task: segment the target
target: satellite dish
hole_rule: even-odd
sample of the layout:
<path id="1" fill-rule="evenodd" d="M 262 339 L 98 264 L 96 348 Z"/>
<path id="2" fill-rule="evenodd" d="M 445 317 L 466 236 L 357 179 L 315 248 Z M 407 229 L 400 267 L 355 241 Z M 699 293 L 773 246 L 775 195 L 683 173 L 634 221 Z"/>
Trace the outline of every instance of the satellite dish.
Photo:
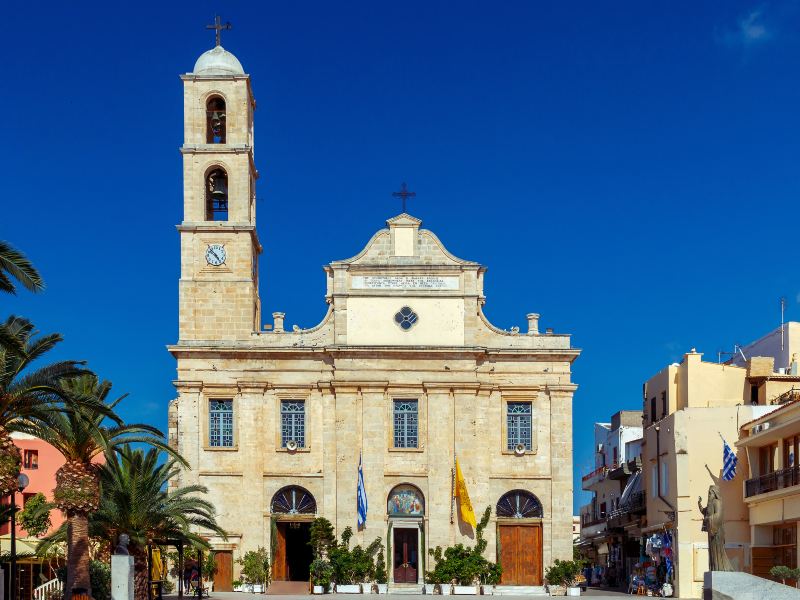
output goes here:
<path id="1" fill-rule="evenodd" d="M 514 450 L 515 454 L 519 456 L 524 455 L 526 451 L 526 448 L 524 444 L 520 443 L 519 443 L 515 446 Z"/>
<path id="2" fill-rule="evenodd" d="M 294 440 L 291 440 L 287 441 L 286 446 L 287 450 L 292 451 L 297 450 L 298 446 L 297 442 Z"/>

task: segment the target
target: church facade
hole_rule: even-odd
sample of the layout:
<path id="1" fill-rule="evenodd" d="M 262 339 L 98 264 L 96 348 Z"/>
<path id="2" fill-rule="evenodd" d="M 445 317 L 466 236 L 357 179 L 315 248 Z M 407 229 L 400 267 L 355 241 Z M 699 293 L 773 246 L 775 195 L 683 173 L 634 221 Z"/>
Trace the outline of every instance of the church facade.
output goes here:
<path id="1" fill-rule="evenodd" d="M 556 558 L 572 558 L 572 363 L 580 352 L 571 347 L 570 336 L 538 331 L 539 314 L 527 314 L 527 331 L 498 329 L 483 315 L 485 266 L 453 256 L 435 234 L 422 228 L 420 220 L 404 213 L 389 219 L 354 257 L 329 263 L 324 269 L 327 313 L 312 329 L 285 328 L 283 313 L 273 313 L 271 324 L 263 326 L 258 288 L 258 260 L 261 250 L 256 228 L 253 117 L 255 106 L 250 79 L 234 56 L 219 46 L 201 55 L 192 73 L 183 75 L 185 124 L 184 163 L 184 220 L 179 226 L 181 255 L 179 340 L 168 348 L 177 361 L 177 398 L 169 404 L 169 440 L 191 465 L 172 485 L 203 484 L 229 539 L 209 536 L 219 564 L 217 590 L 229 589 L 236 558 L 261 546 L 271 550 L 274 580 L 309 580 L 308 526 L 315 516 L 328 517 L 339 535 L 347 525 L 355 531 L 353 543 L 367 544 L 378 536 L 389 543 L 389 582 L 398 586 L 423 584 L 429 547 L 474 543 L 473 527 L 463 521 L 453 497 L 453 467 L 457 457 L 477 518 L 490 506 L 487 558 L 500 561 L 506 585 L 542 585 L 544 569 Z M 357 529 L 357 476 L 360 460 L 368 505 L 366 525 Z"/>

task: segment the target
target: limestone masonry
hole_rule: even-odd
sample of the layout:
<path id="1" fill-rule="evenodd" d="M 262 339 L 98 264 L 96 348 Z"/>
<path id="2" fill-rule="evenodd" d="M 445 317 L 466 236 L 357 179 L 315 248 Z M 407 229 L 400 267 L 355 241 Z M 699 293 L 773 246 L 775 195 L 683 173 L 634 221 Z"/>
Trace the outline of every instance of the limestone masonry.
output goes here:
<path id="1" fill-rule="evenodd" d="M 490 324 L 483 312 L 485 266 L 453 256 L 432 232 L 420 228 L 421 221 L 405 213 L 391 218 L 354 257 L 325 266 L 327 313 L 317 327 L 286 331 L 283 313 L 274 313 L 271 329 L 263 329 L 258 288 L 258 259 L 261 249 L 256 229 L 253 136 L 254 100 L 249 79 L 234 56 L 218 47 L 202 56 L 194 73 L 184 74 L 184 221 L 178 226 L 181 242 L 179 341 L 169 349 L 177 361 L 177 397 L 169 406 L 169 440 L 191 464 L 172 485 L 203 484 L 230 538 L 210 538 L 222 565 L 216 589 L 226 589 L 234 569 L 227 568 L 246 551 L 262 546 L 272 551 L 274 580 L 307 580 L 309 557 L 304 546 L 309 521 L 318 515 L 330 519 L 338 534 L 349 525 L 355 532 L 353 543 L 368 543 L 378 536 L 391 545 L 390 583 L 422 584 L 428 547 L 475 543 L 473 528 L 462 521 L 452 498 L 452 468 L 457 454 L 477 518 L 491 505 L 487 555 L 503 563 L 503 584 L 541 585 L 543 570 L 556 558 L 572 558 L 572 363 L 579 354 L 566 335 L 538 332 L 538 315 L 529 313 L 527 332 L 505 331 Z M 365 528 L 356 529 L 356 481 L 360 454 L 369 506 Z"/>

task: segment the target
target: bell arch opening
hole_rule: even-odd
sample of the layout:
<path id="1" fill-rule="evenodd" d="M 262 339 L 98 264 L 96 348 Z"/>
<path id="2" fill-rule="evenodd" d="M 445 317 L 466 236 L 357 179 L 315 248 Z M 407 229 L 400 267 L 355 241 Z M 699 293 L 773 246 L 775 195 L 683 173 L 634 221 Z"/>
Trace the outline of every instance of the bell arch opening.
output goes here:
<path id="1" fill-rule="evenodd" d="M 213 96 L 206 102 L 206 143 L 211 144 L 226 144 L 226 109 L 225 100 L 218 96 Z"/>
<path id="2" fill-rule="evenodd" d="M 206 186 L 205 184 L 206 196 L 205 200 L 206 206 L 206 221 L 228 221 L 228 179 L 227 174 L 223 168 L 213 168 L 206 176 Z"/>

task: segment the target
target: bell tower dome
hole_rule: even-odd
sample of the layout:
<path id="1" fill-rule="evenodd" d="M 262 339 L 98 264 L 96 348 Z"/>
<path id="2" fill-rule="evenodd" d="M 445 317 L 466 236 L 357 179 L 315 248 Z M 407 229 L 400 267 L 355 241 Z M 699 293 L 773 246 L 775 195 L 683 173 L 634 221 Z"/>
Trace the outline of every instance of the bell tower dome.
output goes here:
<path id="1" fill-rule="evenodd" d="M 258 294 L 258 258 L 262 250 L 256 231 L 255 186 L 258 174 L 254 164 L 253 116 L 255 105 L 249 77 L 236 57 L 220 45 L 220 31 L 231 27 L 219 23 L 218 17 L 215 25 L 217 45 L 198 58 L 191 73 L 181 75 L 184 87 L 184 141 L 181 151 L 183 158 L 183 221 L 178 227 L 181 238 L 181 258 L 179 340 L 184 341 L 214 341 L 247 339 L 260 327 L 260 300 Z"/>

